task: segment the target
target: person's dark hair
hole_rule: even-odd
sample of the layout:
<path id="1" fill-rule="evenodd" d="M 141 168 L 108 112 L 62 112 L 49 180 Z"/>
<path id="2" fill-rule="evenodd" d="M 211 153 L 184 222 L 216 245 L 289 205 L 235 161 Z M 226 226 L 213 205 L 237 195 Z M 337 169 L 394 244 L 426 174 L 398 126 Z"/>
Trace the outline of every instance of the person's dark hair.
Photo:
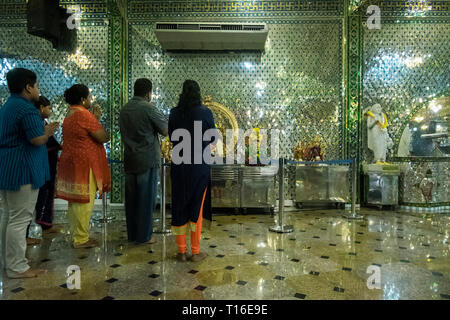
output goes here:
<path id="1" fill-rule="evenodd" d="M 180 95 L 179 99 L 178 106 L 179 107 L 185 110 L 196 107 L 200 105 L 201 105 L 201 99 L 200 88 L 197 82 L 193 80 L 186 80 L 183 85 L 183 89 L 181 94 Z"/>
<path id="2" fill-rule="evenodd" d="M 34 86 L 37 81 L 37 75 L 32 71 L 27 69 L 21 68 L 14 68 L 8 72 L 6 76 L 7 80 L 8 87 L 11 94 L 18 94 L 22 93 L 23 89 L 25 89 L 27 85 Z"/>
<path id="3" fill-rule="evenodd" d="M 87 99 L 88 95 L 89 96 L 90 92 L 88 87 L 82 84 L 76 84 L 71 87 L 65 91 L 64 95 L 66 102 L 70 105 L 80 105 L 81 103 L 81 99 L 83 98 Z"/>
<path id="4" fill-rule="evenodd" d="M 134 85 L 134 96 L 144 97 L 149 93 L 152 91 L 152 81 L 146 78 L 139 78 L 141 79 L 137 79 Z"/>
<path id="5" fill-rule="evenodd" d="M 44 96 L 40 96 L 38 101 L 34 102 L 35 107 L 38 109 L 40 109 L 40 106 L 47 106 L 51 105 L 50 101 L 45 97 Z"/>

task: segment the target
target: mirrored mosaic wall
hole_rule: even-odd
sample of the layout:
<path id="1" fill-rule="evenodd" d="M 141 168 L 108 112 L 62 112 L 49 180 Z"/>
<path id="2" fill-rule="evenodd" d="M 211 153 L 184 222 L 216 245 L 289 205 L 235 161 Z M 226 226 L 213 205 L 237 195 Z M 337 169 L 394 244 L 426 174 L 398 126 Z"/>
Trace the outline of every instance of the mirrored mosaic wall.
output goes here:
<path id="1" fill-rule="evenodd" d="M 425 206 L 429 204 L 440 203 L 448 203 L 450 199 L 450 162 L 421 162 L 412 163 L 411 162 L 401 164 L 401 169 L 404 173 L 401 177 L 399 183 L 399 192 L 403 204 Z"/>
<path id="2" fill-rule="evenodd" d="M 61 1 L 61 5 L 79 4 L 82 12 L 82 27 L 78 35 L 80 51 L 73 55 L 54 51 L 47 41 L 26 34 L 26 0 L 0 0 L 0 105 L 8 96 L 5 79 L 6 72 L 14 66 L 28 67 L 38 73 L 42 93 L 48 96 L 54 105 L 53 119 L 62 120 L 66 109 L 62 96 L 65 89 L 76 82 L 82 82 L 90 86 L 97 100 L 104 108 L 104 125 L 112 131 L 111 158 L 121 159 L 122 149 L 118 127 L 118 116 L 121 107 L 131 94 L 131 85 L 137 77 L 145 76 L 154 80 L 156 106 L 166 112 L 176 104 L 182 83 L 187 77 L 199 80 L 203 95 L 211 95 L 214 100 L 226 106 L 235 113 L 240 127 L 278 128 L 284 130 L 281 154 L 288 157 L 292 155 L 292 148 L 297 142 L 321 135 L 327 142 L 327 159 L 355 158 L 370 161 L 371 156 L 365 148 L 365 128 L 362 124 L 362 110 L 377 102 L 382 104 L 390 120 L 389 133 L 394 140 L 399 139 L 401 128 L 407 119 L 407 112 L 419 103 L 440 94 L 449 84 L 450 0 L 413 1 L 409 0 L 179 0 L 124 0 Z M 270 30 L 266 51 L 260 54 L 248 53 L 177 54 L 163 52 L 154 35 L 154 22 L 160 20 L 266 22 Z M 123 202 L 123 177 L 121 164 L 112 164 L 113 178 L 112 202 Z M 367 7 L 374 4 L 381 8 L 382 30 L 368 30 L 365 23 Z M 293 195 L 291 186 L 286 193 Z"/>
<path id="3" fill-rule="evenodd" d="M 403 132 L 403 124 L 409 120 L 409 116 L 419 105 L 426 104 L 448 91 L 450 87 L 450 19 L 426 20 L 420 18 L 413 21 L 409 20 L 383 20 L 380 30 L 363 29 L 363 73 L 362 110 L 376 103 L 380 103 L 389 120 L 388 132 L 392 139 L 398 142 Z M 370 161 L 372 154 L 364 147 L 364 159 Z M 366 133 L 364 129 L 362 141 L 365 141 Z M 397 151 L 392 148 L 392 156 Z"/>
<path id="4" fill-rule="evenodd" d="M 88 86 L 95 101 L 101 105 L 104 112 L 102 122 L 109 128 L 109 79 L 110 75 L 109 68 L 109 37 L 108 26 L 100 24 L 85 26 L 78 31 L 78 50 L 73 54 L 54 50 L 50 42 L 40 38 L 29 35 L 26 31 L 26 24 L 21 23 L 17 24 L 0 24 L 0 106 L 5 103 L 9 95 L 6 79 L 7 71 L 17 67 L 23 67 L 34 71 L 37 75 L 41 94 L 47 97 L 52 102 L 52 116 L 49 120 L 63 122 L 68 106 L 64 99 L 64 90 L 77 83 L 82 83 Z"/>
<path id="5" fill-rule="evenodd" d="M 26 11 L 26 1 L 14 0 L 1 0 L 0 5 L 0 108 L 6 101 L 9 95 L 6 80 L 6 73 L 14 67 L 21 67 L 33 70 L 37 74 L 41 94 L 47 97 L 52 103 L 52 115 L 49 121 L 58 121 L 62 124 L 68 107 L 64 99 L 64 91 L 75 83 L 83 83 L 89 87 L 95 103 L 97 103 L 102 107 L 103 113 L 101 121 L 105 128 L 111 131 L 112 126 L 111 115 L 111 75 L 110 60 L 111 52 L 110 48 L 111 40 L 107 4 L 107 0 L 83 1 L 61 1 L 61 5 L 65 7 L 72 4 L 79 5 L 82 13 L 81 27 L 77 32 L 77 50 L 73 53 L 56 51 L 50 42 L 44 39 L 27 34 Z M 62 141 L 61 129 L 56 133 L 56 139 Z M 109 155 L 110 149 L 109 142 L 105 146 Z"/>
<path id="6" fill-rule="evenodd" d="M 341 36 L 342 28 L 340 20 L 320 21 L 309 20 L 307 21 L 269 21 L 269 35 L 264 53 L 171 53 L 163 52 L 155 36 L 154 23 L 144 22 L 135 22 L 129 30 L 130 44 L 130 89 L 134 80 L 141 77 L 150 77 L 154 84 L 154 93 L 153 100 L 159 108 L 167 112 L 176 105 L 184 80 L 191 79 L 198 81 L 204 96 L 211 96 L 213 100 L 227 106 L 236 116 L 240 128 L 246 130 L 251 128 L 272 129 L 281 129 L 281 156 L 293 158 L 292 148 L 300 141 L 309 141 L 318 135 L 326 140 L 327 148 L 326 159 L 339 159 L 341 154 L 342 82 L 342 59 Z"/>
<path id="7" fill-rule="evenodd" d="M 0 5 L 1 10 L 0 31 L 0 106 L 5 103 L 9 95 L 6 79 L 6 73 L 14 67 L 21 67 L 33 70 L 37 74 L 41 94 L 47 97 L 52 103 L 52 115 L 49 121 L 59 121 L 62 125 L 67 109 L 67 105 L 64 99 L 64 91 L 75 83 L 83 83 L 89 87 L 95 102 L 99 104 L 103 110 L 102 122 L 106 128 L 110 129 L 110 105 L 109 101 L 110 75 L 109 59 L 110 53 L 110 37 L 105 0 L 97 0 L 87 3 L 80 1 L 61 1 L 62 6 L 73 4 L 80 5 L 83 14 L 81 27 L 77 33 L 77 50 L 73 53 L 61 52 L 54 49 L 49 41 L 28 34 L 26 19 L 26 2 L 18 0 L 1 0 Z M 62 140 L 61 129 L 56 135 L 58 140 Z"/>

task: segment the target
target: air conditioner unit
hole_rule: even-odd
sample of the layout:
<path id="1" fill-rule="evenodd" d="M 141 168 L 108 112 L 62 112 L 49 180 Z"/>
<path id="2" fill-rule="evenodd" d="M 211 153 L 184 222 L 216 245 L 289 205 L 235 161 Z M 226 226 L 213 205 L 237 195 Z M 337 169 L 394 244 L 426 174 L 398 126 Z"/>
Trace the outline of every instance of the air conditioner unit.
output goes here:
<path id="1" fill-rule="evenodd" d="M 164 50 L 263 50 L 268 34 L 268 26 L 263 23 L 203 23 L 191 22 L 187 23 L 175 22 L 162 22 L 156 24 L 156 36 L 161 45 Z"/>

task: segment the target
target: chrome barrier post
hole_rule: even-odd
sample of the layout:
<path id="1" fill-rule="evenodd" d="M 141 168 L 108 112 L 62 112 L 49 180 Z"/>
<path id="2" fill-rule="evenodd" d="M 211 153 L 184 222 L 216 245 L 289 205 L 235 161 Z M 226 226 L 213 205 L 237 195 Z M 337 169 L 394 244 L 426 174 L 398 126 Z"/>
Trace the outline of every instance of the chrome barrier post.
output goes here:
<path id="1" fill-rule="evenodd" d="M 103 221 L 108 221 L 107 218 L 107 194 L 104 192 L 102 195 L 102 209 L 103 217 Z"/>
<path id="2" fill-rule="evenodd" d="M 356 213 L 356 192 L 357 186 L 356 188 L 357 182 L 357 168 L 356 159 L 353 159 L 352 172 L 352 197 L 351 210 L 351 214 L 345 216 L 346 218 L 354 220 L 362 220 L 364 217 Z"/>
<path id="3" fill-rule="evenodd" d="M 161 216 L 160 229 L 155 231 L 155 233 L 169 234 L 171 233 L 171 229 L 166 229 L 166 169 L 167 163 L 166 165 L 166 160 L 163 156 L 161 163 L 161 176 L 160 180 L 161 184 L 161 197 L 160 210 Z"/>
<path id="4" fill-rule="evenodd" d="M 292 225 L 283 225 L 284 205 L 284 159 L 280 157 L 279 162 L 279 208 L 278 225 L 273 226 L 269 228 L 269 231 L 273 232 L 282 233 L 290 233 L 294 231 L 294 229 Z"/>
<path id="5" fill-rule="evenodd" d="M 107 213 L 107 194 L 105 191 L 102 195 L 102 215 L 103 217 L 100 222 L 102 223 L 103 228 L 102 232 L 103 252 L 105 259 L 104 258 L 105 268 L 106 266 L 107 261 L 106 257 L 108 249 L 107 241 L 108 229 L 107 231 L 108 225 L 108 223 L 112 221 L 112 218 L 108 218 Z"/>
<path id="6" fill-rule="evenodd" d="M 103 218 L 103 222 L 108 223 L 112 221 L 114 217 L 108 216 L 108 195 L 109 194 L 111 193 L 104 192 L 102 196 L 102 202 Z"/>
<path id="7" fill-rule="evenodd" d="M 102 197 L 102 217 L 100 218 L 93 218 L 93 220 L 99 223 L 108 223 L 112 221 L 113 219 L 112 217 L 108 217 L 107 210 L 108 203 L 107 202 L 107 194 L 109 193 L 103 192 Z"/>
<path id="8" fill-rule="evenodd" d="M 107 201 L 107 197 L 108 193 L 107 192 L 103 192 L 102 195 L 102 218 L 93 218 L 94 221 L 101 223 L 108 223 L 112 221 L 113 219 L 112 217 L 108 217 L 107 212 L 107 208 L 108 204 Z M 119 161 L 108 158 L 109 169 L 111 172 L 111 168 L 114 162 L 118 162 Z"/>

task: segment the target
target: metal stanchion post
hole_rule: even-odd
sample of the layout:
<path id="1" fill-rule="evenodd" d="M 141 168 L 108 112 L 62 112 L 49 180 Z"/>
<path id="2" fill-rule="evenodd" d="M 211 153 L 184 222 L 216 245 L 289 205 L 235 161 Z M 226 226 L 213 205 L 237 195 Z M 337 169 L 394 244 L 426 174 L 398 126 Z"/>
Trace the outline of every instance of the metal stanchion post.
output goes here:
<path id="1" fill-rule="evenodd" d="M 103 221 L 107 221 L 107 197 L 106 193 L 103 193 L 102 196 L 102 209 L 103 217 Z"/>
<path id="2" fill-rule="evenodd" d="M 103 223 L 103 234 L 102 238 L 103 242 L 103 251 L 106 258 L 107 247 L 107 235 L 108 233 L 107 228 L 107 224 L 113 219 L 107 217 L 107 194 L 105 191 L 102 195 L 102 214 L 103 218 L 101 219 L 101 223 Z M 106 263 L 106 259 L 104 261 L 105 265 Z"/>
<path id="3" fill-rule="evenodd" d="M 283 225 L 284 205 L 284 159 L 280 158 L 279 161 L 279 208 L 278 225 L 273 226 L 269 228 L 269 231 L 280 233 L 289 233 L 294 231 L 294 229 L 292 225 Z"/>
<path id="4" fill-rule="evenodd" d="M 107 212 L 107 205 L 108 207 L 107 197 L 108 193 L 107 192 L 103 192 L 102 195 L 102 218 L 93 218 L 94 221 L 101 223 L 108 223 L 112 221 L 113 219 L 112 217 L 108 217 Z M 110 165 L 111 167 L 114 162 L 118 162 L 117 160 L 113 160 L 109 158 L 108 157 L 108 162 Z"/>
<path id="5" fill-rule="evenodd" d="M 167 234 L 171 233 L 171 229 L 166 229 L 166 159 L 162 157 L 161 170 L 161 199 L 160 208 L 161 216 L 161 220 L 160 224 L 161 226 L 160 230 L 155 231 L 156 233 L 160 233 Z"/>
<path id="6" fill-rule="evenodd" d="M 349 219 L 356 220 L 362 220 L 363 216 L 357 214 L 356 211 L 356 203 L 357 175 L 357 168 L 356 159 L 353 159 L 353 164 L 352 169 L 353 167 L 352 174 L 353 174 L 352 179 L 352 199 L 351 210 L 351 214 L 345 216 Z"/>
<path id="7" fill-rule="evenodd" d="M 107 204 L 108 206 L 107 199 L 107 193 L 105 192 L 103 192 L 102 197 L 102 218 L 95 220 L 101 223 L 108 223 L 112 221 L 113 219 L 112 217 L 108 217 L 107 212 Z"/>

